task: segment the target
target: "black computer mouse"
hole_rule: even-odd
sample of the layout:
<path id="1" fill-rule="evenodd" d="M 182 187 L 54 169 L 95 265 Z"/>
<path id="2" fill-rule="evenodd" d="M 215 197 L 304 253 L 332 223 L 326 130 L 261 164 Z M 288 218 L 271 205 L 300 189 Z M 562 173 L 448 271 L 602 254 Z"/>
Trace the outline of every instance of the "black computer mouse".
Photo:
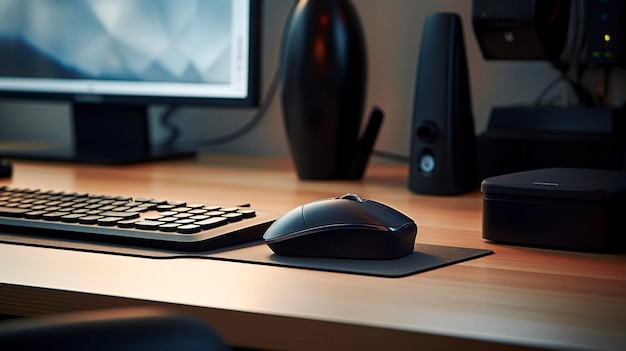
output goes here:
<path id="1" fill-rule="evenodd" d="M 347 194 L 340 197 L 320 200 L 304 204 L 288 212 L 276 220 L 266 231 L 263 237 L 266 243 L 275 254 L 285 256 L 342 258 L 353 259 L 393 259 L 412 254 L 417 233 L 417 225 L 412 219 L 392 208 L 376 201 L 364 199 L 354 194 Z"/>

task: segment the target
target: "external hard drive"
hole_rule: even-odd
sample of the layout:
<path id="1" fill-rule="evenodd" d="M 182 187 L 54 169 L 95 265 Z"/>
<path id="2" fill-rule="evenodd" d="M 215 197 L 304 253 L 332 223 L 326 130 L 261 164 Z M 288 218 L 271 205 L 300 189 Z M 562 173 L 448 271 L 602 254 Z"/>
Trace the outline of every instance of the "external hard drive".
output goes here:
<path id="1" fill-rule="evenodd" d="M 565 168 L 549 168 L 508 174 L 487 178 L 480 184 L 483 195 L 483 238 L 494 242 L 569 250 L 597 252 L 626 252 L 626 171 Z"/>

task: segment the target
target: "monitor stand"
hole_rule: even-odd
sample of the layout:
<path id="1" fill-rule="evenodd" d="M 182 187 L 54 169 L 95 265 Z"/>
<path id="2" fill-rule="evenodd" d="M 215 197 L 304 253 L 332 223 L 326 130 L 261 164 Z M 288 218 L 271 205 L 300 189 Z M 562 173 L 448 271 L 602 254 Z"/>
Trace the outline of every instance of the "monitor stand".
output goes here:
<path id="1" fill-rule="evenodd" d="M 148 118 L 148 107 L 144 105 L 124 105 L 73 103 L 72 108 L 72 124 L 74 141 L 73 147 L 64 147 L 45 145 L 29 145 L 0 148 L 0 157 L 4 158 L 61 161 L 96 164 L 121 165 L 138 163 L 159 160 L 194 156 L 194 152 L 175 150 L 151 145 L 150 140 Z"/>

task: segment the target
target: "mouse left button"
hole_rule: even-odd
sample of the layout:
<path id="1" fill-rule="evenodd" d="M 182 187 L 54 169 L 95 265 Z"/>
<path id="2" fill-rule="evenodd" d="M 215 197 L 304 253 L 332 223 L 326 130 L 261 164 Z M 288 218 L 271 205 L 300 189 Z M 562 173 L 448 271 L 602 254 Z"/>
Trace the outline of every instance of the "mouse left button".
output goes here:
<path id="1" fill-rule="evenodd" d="M 307 228 L 306 222 L 304 221 L 303 214 L 303 206 L 299 206 L 286 213 L 277 219 L 266 231 L 263 236 L 264 240 L 269 241 L 277 238 L 281 236 L 302 230 Z"/>

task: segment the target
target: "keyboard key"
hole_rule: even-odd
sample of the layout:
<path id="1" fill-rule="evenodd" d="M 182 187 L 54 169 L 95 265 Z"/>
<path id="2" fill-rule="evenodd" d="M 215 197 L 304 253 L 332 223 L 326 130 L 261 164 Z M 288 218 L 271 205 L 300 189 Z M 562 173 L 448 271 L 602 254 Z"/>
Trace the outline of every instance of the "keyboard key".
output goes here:
<path id="1" fill-rule="evenodd" d="M 227 219 L 223 217 L 213 217 L 208 219 L 197 222 L 195 223 L 199 225 L 204 229 L 208 229 L 215 228 L 220 226 L 225 225 L 228 223 L 228 219 Z"/>
<path id="2" fill-rule="evenodd" d="M 135 227 L 135 223 L 139 221 L 139 219 L 130 219 L 126 220 L 122 220 L 117 222 L 118 227 L 123 228 L 133 228 Z"/>
<path id="3" fill-rule="evenodd" d="M 81 214 L 71 213 L 63 216 L 59 219 L 63 222 L 72 223 L 77 223 L 81 217 L 85 216 L 85 214 Z"/>
<path id="4" fill-rule="evenodd" d="M 175 222 L 179 219 L 178 218 L 171 216 L 173 217 L 163 217 L 159 219 L 158 220 L 158 221 L 163 222 Z"/>
<path id="5" fill-rule="evenodd" d="M 233 222 L 242 220 L 243 219 L 243 215 L 241 213 L 235 212 L 231 212 L 233 213 L 226 213 L 222 216 L 226 218 L 227 218 L 229 222 Z"/>
<path id="6" fill-rule="evenodd" d="M 185 224 L 194 224 L 195 222 L 194 220 L 188 219 L 180 219 L 172 223 Z"/>
<path id="7" fill-rule="evenodd" d="M 115 226 L 117 223 L 118 222 L 122 220 L 124 218 L 116 217 L 104 217 L 97 220 L 97 224 L 103 226 Z"/>
<path id="8" fill-rule="evenodd" d="M 165 223 L 163 224 L 158 226 L 158 228 L 160 231 L 169 232 L 176 232 L 178 227 L 179 227 L 183 224 L 175 223 Z"/>
<path id="9" fill-rule="evenodd" d="M 30 209 L 23 209 L 15 207 L 4 206 L 0 206 L 0 215 L 4 216 L 13 217 L 22 217 L 22 215 L 30 211 L 28 210 Z"/>
<path id="10" fill-rule="evenodd" d="M 49 221 L 59 221 L 61 217 L 67 214 L 66 212 L 50 212 L 43 215 L 43 219 Z"/>
<path id="11" fill-rule="evenodd" d="M 84 224 L 96 224 L 99 219 L 103 218 L 103 216 L 97 215 L 87 215 L 79 218 L 79 223 Z"/>
<path id="12" fill-rule="evenodd" d="M 98 215 L 109 217 L 119 217 L 123 219 L 129 219 L 138 218 L 141 216 L 137 213 L 135 212 L 131 212 L 111 211 L 106 211 L 101 213 Z"/>
<path id="13" fill-rule="evenodd" d="M 135 222 L 135 228 L 145 230 L 158 230 L 160 225 L 165 224 L 165 222 L 143 220 L 145 221 L 141 221 Z"/>
<path id="14" fill-rule="evenodd" d="M 251 209 L 247 209 L 245 210 L 241 210 L 238 212 L 242 214 L 244 218 L 252 218 L 256 216 L 256 211 Z"/>
<path id="15" fill-rule="evenodd" d="M 24 214 L 24 217 L 28 219 L 39 219 L 43 218 L 43 215 L 47 213 L 46 211 L 38 210 L 34 211 L 31 211 Z"/>
<path id="16" fill-rule="evenodd" d="M 201 226 L 199 225 L 192 224 L 188 224 L 186 225 L 182 225 L 176 228 L 178 233 L 187 234 L 192 234 L 197 233 L 201 231 Z"/>
<path id="17" fill-rule="evenodd" d="M 169 211 L 173 210 L 176 206 L 172 205 L 161 204 L 163 205 L 158 205 L 156 208 L 157 211 Z"/>
<path id="18" fill-rule="evenodd" d="M 188 218 L 193 216 L 194 215 L 186 212 L 180 212 L 182 213 L 177 213 L 171 216 L 173 217 L 182 219 L 184 218 Z"/>

